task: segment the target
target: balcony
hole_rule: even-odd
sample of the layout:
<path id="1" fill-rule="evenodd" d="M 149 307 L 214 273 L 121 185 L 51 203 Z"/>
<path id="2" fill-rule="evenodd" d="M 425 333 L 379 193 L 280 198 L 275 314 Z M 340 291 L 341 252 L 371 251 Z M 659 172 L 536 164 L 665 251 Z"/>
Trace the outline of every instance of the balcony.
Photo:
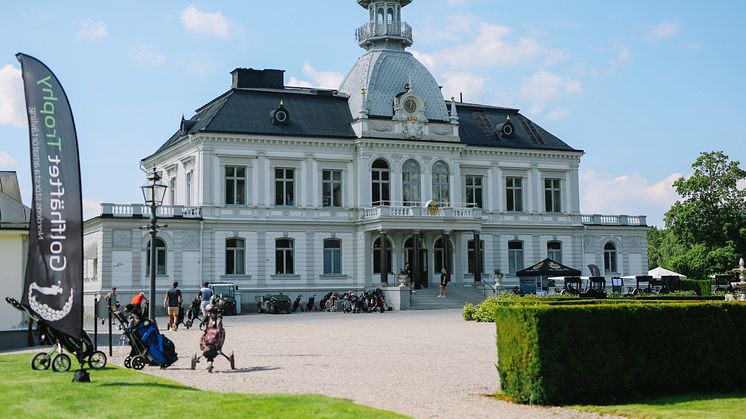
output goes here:
<path id="1" fill-rule="evenodd" d="M 101 203 L 101 217 L 110 218 L 128 218 L 149 217 L 151 212 L 150 207 L 140 204 L 125 204 Z M 187 207 L 178 205 L 176 206 L 161 206 L 157 208 L 157 218 L 188 218 L 197 219 L 202 218 L 201 207 Z"/>
<path id="2" fill-rule="evenodd" d="M 438 208 L 437 212 L 429 213 L 427 208 L 419 206 L 389 205 L 362 209 L 362 220 L 386 218 L 397 218 L 404 219 L 409 218 L 432 219 L 451 218 L 468 220 L 481 219 L 482 215 L 482 209 L 470 206 L 462 205 L 442 207 Z"/>
<path id="3" fill-rule="evenodd" d="M 399 38 L 405 46 L 411 46 L 413 42 L 412 29 L 410 25 L 405 22 L 400 22 L 400 24 L 380 23 L 371 23 L 365 24 L 356 29 L 355 35 L 358 42 L 361 46 L 377 39 L 390 38 Z"/>
<path id="4" fill-rule="evenodd" d="M 587 225 L 599 225 L 622 226 L 647 226 L 646 221 L 646 216 L 611 215 L 604 215 L 594 214 L 592 215 L 581 215 L 581 223 Z"/>

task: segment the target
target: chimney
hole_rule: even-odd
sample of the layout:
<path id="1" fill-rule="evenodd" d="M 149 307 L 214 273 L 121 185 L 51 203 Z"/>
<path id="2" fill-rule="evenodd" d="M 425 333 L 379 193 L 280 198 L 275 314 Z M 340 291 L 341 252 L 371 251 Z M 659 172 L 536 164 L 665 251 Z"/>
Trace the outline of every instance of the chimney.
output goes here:
<path id="1" fill-rule="evenodd" d="M 231 72 L 232 78 L 232 89 L 263 88 L 284 89 L 284 70 L 270 69 L 258 70 L 251 68 L 236 68 Z"/>

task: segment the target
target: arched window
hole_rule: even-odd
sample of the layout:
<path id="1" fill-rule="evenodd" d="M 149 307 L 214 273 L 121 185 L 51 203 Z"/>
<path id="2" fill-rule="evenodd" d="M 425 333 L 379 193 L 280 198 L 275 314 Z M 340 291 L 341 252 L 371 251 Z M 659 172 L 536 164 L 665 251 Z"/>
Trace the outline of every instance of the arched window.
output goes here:
<path id="1" fill-rule="evenodd" d="M 167 250 L 165 241 L 160 238 L 156 238 L 156 275 L 167 275 L 166 266 L 166 260 Z M 150 251 L 150 242 L 149 240 L 146 249 L 146 273 L 150 273 L 151 252 Z"/>
<path id="2" fill-rule="evenodd" d="M 393 8 L 388 8 L 387 13 L 387 22 L 385 22 L 389 25 L 392 25 L 394 20 L 394 12 Z"/>
<path id="3" fill-rule="evenodd" d="M 452 254 L 452 252 L 446 252 L 444 245 L 444 241 L 442 237 L 438 237 L 434 243 L 434 253 L 435 273 L 439 274 L 444 267 L 448 269 L 449 265 L 447 259 L 447 254 Z M 449 249 L 447 250 L 452 250 L 452 247 L 450 243 L 448 243 Z M 449 274 L 453 274 L 449 269 Z"/>
<path id="4" fill-rule="evenodd" d="M 559 263 L 562 263 L 562 253 L 561 242 L 557 241 L 548 241 L 547 244 L 547 257 Z"/>
<path id="5" fill-rule="evenodd" d="M 323 243 L 323 251 L 324 275 L 342 274 L 342 263 L 341 259 L 342 251 L 341 240 L 335 239 L 325 239 Z"/>
<path id="6" fill-rule="evenodd" d="M 476 254 L 474 249 L 475 241 L 470 239 L 467 243 L 468 257 L 468 272 L 473 274 L 475 271 L 476 262 L 475 257 Z M 479 253 L 480 269 L 480 273 L 484 273 L 484 241 L 480 239 Z"/>
<path id="7" fill-rule="evenodd" d="M 374 241 L 373 248 L 373 274 L 381 274 L 381 247 L 382 241 L 380 236 Z M 392 250 L 393 244 L 390 239 L 387 239 L 386 248 L 387 270 L 388 272 L 392 272 Z"/>
<path id="8" fill-rule="evenodd" d="M 276 274 L 283 275 L 287 275 L 294 274 L 294 243 L 292 239 L 276 239 Z"/>
<path id="9" fill-rule="evenodd" d="M 226 240 L 225 273 L 227 275 L 245 275 L 245 243 L 244 239 L 238 238 L 231 238 Z"/>
<path id="10" fill-rule="evenodd" d="M 509 274 L 513 275 L 524 267 L 523 242 L 521 241 L 508 241 L 508 252 L 509 270 Z"/>
<path id="11" fill-rule="evenodd" d="M 405 162 L 402 168 L 402 188 L 403 206 L 417 206 L 421 205 L 420 186 L 421 185 L 420 178 L 420 165 L 414 160 L 410 159 Z"/>
<path id="12" fill-rule="evenodd" d="M 376 23 L 379 25 L 384 23 L 384 10 L 383 8 L 379 8 L 378 10 Z"/>
<path id="13" fill-rule="evenodd" d="M 449 172 L 448 167 L 443 161 L 438 161 L 433 165 L 432 172 L 432 199 L 440 204 L 449 202 Z"/>
<path id="14" fill-rule="evenodd" d="M 604 266 L 605 272 L 612 273 L 617 273 L 617 252 L 616 247 L 613 242 L 607 242 L 604 247 Z"/>
<path id="15" fill-rule="evenodd" d="M 372 198 L 371 196 L 373 206 L 385 206 L 390 205 L 390 172 L 388 164 L 384 159 L 377 159 L 372 166 Z"/>

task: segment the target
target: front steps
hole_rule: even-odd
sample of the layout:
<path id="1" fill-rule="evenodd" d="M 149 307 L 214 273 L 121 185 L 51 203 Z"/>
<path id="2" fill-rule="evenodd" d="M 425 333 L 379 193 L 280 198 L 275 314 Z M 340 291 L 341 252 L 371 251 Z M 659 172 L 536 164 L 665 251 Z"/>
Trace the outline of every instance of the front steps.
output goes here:
<path id="1" fill-rule="evenodd" d="M 481 284 L 476 283 L 468 287 L 463 284 L 450 284 L 446 289 L 446 298 L 436 298 L 439 293 L 439 288 L 437 284 L 431 284 L 429 288 L 416 290 L 411 295 L 411 310 L 427 310 L 450 309 L 458 309 L 463 308 L 465 304 L 470 303 L 475 305 L 481 303 L 485 299 Z"/>

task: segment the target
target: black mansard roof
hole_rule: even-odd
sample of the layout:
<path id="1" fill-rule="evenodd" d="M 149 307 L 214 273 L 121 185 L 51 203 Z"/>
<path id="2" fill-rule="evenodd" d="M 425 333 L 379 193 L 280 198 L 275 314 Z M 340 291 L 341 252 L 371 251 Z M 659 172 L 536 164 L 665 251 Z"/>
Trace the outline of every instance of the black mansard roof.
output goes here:
<path id="1" fill-rule="evenodd" d="M 328 90 L 287 88 L 281 89 L 247 89 L 233 88 L 200 108 L 192 118 L 183 120 L 180 127 L 154 154 L 162 152 L 183 141 L 189 134 L 204 133 L 245 134 L 332 138 L 355 140 L 356 136 L 351 127 L 353 120 L 347 102 L 347 97 Z M 459 120 L 459 131 L 461 143 L 472 146 L 545 150 L 577 151 L 521 114 L 518 109 L 463 103 L 456 103 Z M 272 112 L 282 105 L 289 117 L 286 123 L 277 123 L 272 117 Z M 502 127 L 509 116 L 513 127 L 512 135 L 507 136 L 502 133 Z"/>

